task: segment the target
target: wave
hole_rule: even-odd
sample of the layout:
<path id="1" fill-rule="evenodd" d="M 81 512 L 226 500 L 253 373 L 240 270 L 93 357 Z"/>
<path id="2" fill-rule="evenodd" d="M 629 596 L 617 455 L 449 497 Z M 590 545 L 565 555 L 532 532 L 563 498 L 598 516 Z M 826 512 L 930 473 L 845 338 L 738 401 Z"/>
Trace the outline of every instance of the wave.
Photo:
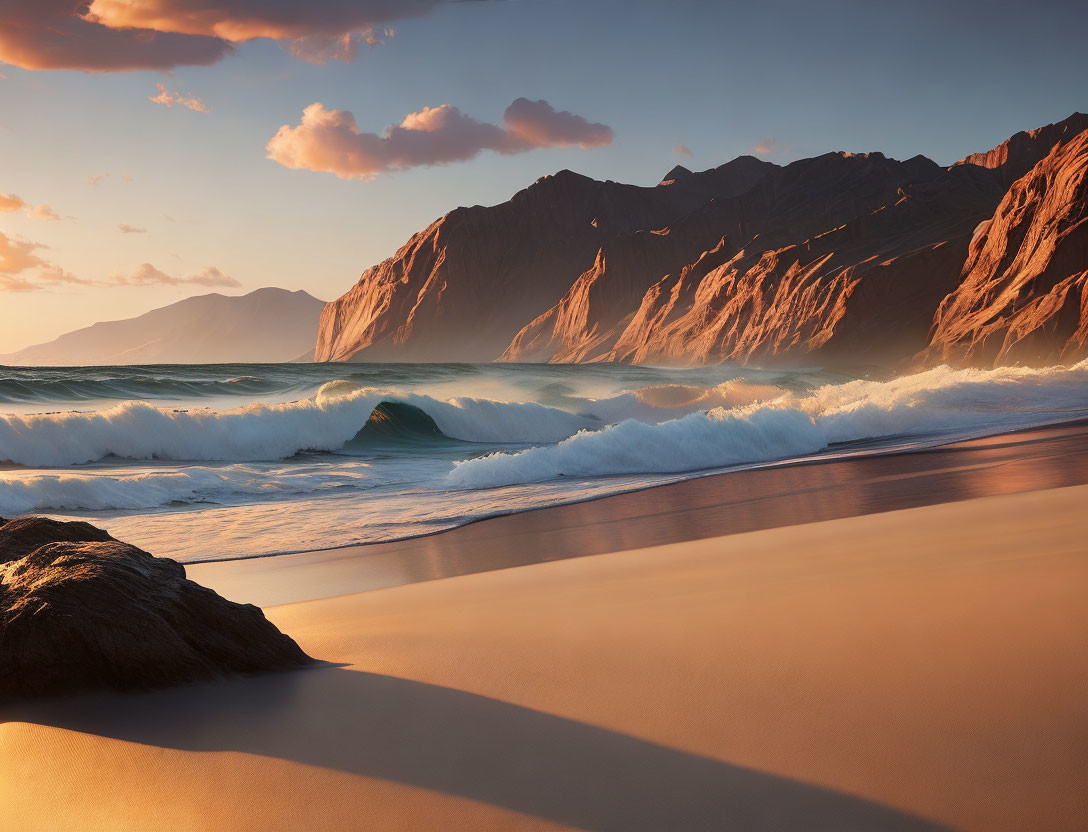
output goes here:
<path id="1" fill-rule="evenodd" d="M 80 374 L 53 371 L 48 378 L 16 375 L 0 378 L 0 404 L 40 404 L 118 399 L 177 399 L 264 395 L 292 390 L 292 386 L 272 379 L 244 376 L 222 379 L 188 379 L 153 376 L 125 375 L 90 377 Z"/>
<path id="2" fill-rule="evenodd" d="M 555 445 L 531 448 L 517 453 L 496 453 L 457 462 L 447 481 L 455 488 L 480 488 L 535 482 L 554 478 L 684 472 L 779 460 L 821 452 L 834 444 L 893 437 L 942 434 L 947 440 L 1088 416 L 1088 360 L 1072 367 L 953 370 L 945 366 L 888 381 L 857 381 L 820 387 L 807 394 L 785 393 L 769 401 L 732 408 L 720 407 L 653 425 L 629 419 L 596 432 L 583 431 Z"/>
<path id="3" fill-rule="evenodd" d="M 170 471 L 146 471 L 131 473 L 68 473 L 58 474 L 0 473 L 0 516 L 46 511 L 91 511 L 151 509 L 180 504 L 236 502 L 259 496 L 262 502 L 350 489 L 375 488 L 385 484 L 366 464 L 353 465 L 340 465 L 334 472 L 327 469 L 272 470 L 235 466 L 227 468 L 188 467 Z"/>
<path id="4" fill-rule="evenodd" d="M 120 458 L 191 461 L 255 461 L 284 459 L 302 451 L 338 451 L 355 438 L 383 402 L 412 406 L 425 413 L 444 436 L 471 442 L 502 443 L 554 443 L 584 428 L 599 424 L 598 420 L 531 402 L 503 402 L 465 397 L 446 399 L 388 389 L 361 387 L 345 380 L 325 383 L 314 397 L 285 404 L 254 403 L 228 410 L 159 408 L 145 402 L 127 402 L 101 411 L 22 415 L 0 415 L 0 460 L 34 467 L 79 465 L 112 456 Z"/>

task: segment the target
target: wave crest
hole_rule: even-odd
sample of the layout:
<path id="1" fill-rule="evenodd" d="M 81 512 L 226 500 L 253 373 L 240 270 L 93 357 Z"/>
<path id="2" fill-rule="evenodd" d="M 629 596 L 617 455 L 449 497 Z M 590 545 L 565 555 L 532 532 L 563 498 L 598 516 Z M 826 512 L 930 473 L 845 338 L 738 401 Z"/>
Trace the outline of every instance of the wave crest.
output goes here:
<path id="1" fill-rule="evenodd" d="M 127 402 L 101 411 L 24 415 L 0 415 L 0 460 L 34 467 L 82 464 L 113 456 L 126 458 L 190 461 L 254 461 L 283 459 L 302 451 L 337 451 L 356 436 L 383 402 L 411 405 L 425 412 L 445 436 L 472 442 L 555 442 L 597 421 L 531 402 L 510 403 L 470 398 L 441 399 L 389 389 L 362 387 L 344 380 L 324 384 L 312 398 L 284 404 L 254 403 L 230 410 L 157 408 L 145 402 Z"/>
<path id="2" fill-rule="evenodd" d="M 784 393 L 769 401 L 732 408 L 720 407 L 654 425 L 628 420 L 599 431 L 582 432 L 552 446 L 537 447 L 516 453 L 496 453 L 456 463 L 447 480 L 455 488 L 481 488 L 539 481 L 559 477 L 591 477 L 624 474 L 674 473 L 785 459 L 819 452 L 833 444 L 911 435 L 940 434 L 944 441 L 1088 416 L 1088 360 L 1072 367 L 976 369 L 954 370 L 944 366 L 887 381 L 857 381 L 820 387 L 807 394 Z"/>

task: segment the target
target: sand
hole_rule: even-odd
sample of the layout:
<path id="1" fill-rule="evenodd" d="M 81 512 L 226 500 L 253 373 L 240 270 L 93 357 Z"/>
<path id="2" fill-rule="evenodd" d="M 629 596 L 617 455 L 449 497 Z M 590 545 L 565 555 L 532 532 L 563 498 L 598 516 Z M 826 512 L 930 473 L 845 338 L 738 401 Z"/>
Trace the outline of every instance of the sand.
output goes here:
<path id="1" fill-rule="evenodd" d="M 901 829 L 1051 830 L 1088 828 L 1088 544 L 1088 485 L 1004 495 L 562 560 L 272 607 L 267 615 L 328 665 L 309 670 L 135 695 L 96 694 L 25 706 L 0 725 L 0 824 L 6 830 L 428 830 Z"/>
<path id="2" fill-rule="evenodd" d="M 436 535 L 386 543 L 347 547 L 275 557 L 193 564 L 187 567 L 189 576 L 235 600 L 267 606 L 543 562 L 970 499 L 1088 483 L 1088 424 L 1078 423 L 1011 433 L 905 453 L 860 456 L 828 462 L 788 465 L 714 475 L 585 502 L 496 517 Z"/>

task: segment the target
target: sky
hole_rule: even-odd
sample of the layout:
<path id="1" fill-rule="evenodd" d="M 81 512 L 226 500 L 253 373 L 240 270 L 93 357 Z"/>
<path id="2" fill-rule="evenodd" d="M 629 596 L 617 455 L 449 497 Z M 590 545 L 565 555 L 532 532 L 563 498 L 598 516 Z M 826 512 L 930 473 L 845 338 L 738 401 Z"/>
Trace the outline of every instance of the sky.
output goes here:
<path id="1" fill-rule="evenodd" d="M 918 2 L 768 0 L 744 3 L 674 0 L 95 0 L 79 18 L 80 0 L 0 0 L 0 355 L 98 321 L 124 318 L 209 290 L 237 295 L 266 285 L 303 290 L 328 301 L 348 290 L 363 270 L 395 252 L 414 233 L 458 205 L 497 204 L 540 177 L 566 167 L 596 178 L 653 185 L 675 164 L 703 170 L 747 153 L 780 163 L 835 150 L 880 151 L 899 159 L 922 153 L 944 164 L 996 145 L 1012 134 L 1088 110 L 1088 66 L 1083 47 L 1088 11 L 1085 2 Z"/>

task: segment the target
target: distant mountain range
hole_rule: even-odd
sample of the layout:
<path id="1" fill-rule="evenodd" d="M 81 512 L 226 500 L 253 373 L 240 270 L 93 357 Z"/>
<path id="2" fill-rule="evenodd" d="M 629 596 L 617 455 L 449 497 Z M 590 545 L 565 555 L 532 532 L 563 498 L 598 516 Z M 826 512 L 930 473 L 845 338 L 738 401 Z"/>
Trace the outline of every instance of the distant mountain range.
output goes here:
<path id="1" fill-rule="evenodd" d="M 101 323 L 66 334 L 52 341 L 0 357 L 0 364 L 34 366 L 63 365 L 115 365 L 122 364 L 278 362 L 312 357 L 314 337 L 324 303 L 303 291 L 289 291 L 277 288 L 263 288 L 242 296 L 226 296 L 216 293 L 192 297 L 130 319 Z"/>
<path id="2" fill-rule="evenodd" d="M 325 306 L 314 352 L 317 360 L 628 362 L 684 365 L 731 361 L 765 364 L 857 362 L 897 365 L 1045 363 L 1077 360 L 1088 355 L 1088 116 L 1078 113 L 1056 124 L 1016 135 L 995 148 L 945 168 L 920 155 L 900 162 L 878 153 L 830 153 L 780 166 L 746 156 L 699 174 L 677 166 L 654 188 L 597 181 L 566 170 L 542 179 L 499 206 L 457 208 L 411 238 L 394 256 L 367 270 L 345 295 Z"/>

